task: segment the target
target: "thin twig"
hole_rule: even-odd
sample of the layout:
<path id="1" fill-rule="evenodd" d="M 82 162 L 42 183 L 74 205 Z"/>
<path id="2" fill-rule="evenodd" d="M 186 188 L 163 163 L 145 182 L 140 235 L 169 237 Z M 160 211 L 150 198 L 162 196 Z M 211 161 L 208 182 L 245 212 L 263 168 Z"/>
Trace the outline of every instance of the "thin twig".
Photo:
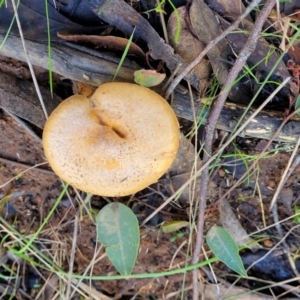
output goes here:
<path id="1" fill-rule="evenodd" d="M 77 243 L 78 231 L 78 224 L 79 222 L 78 217 L 79 216 L 75 215 L 74 225 L 74 229 L 72 242 L 72 246 L 70 259 L 69 266 L 69 270 L 67 280 L 68 278 L 67 284 L 66 295 L 66 299 L 70 299 L 70 295 L 72 282 L 73 266 L 74 267 L 75 256 Z"/>
<path id="2" fill-rule="evenodd" d="M 38 167 L 39 166 L 47 164 L 47 162 L 43 162 L 43 163 L 36 164 L 35 166 L 32 166 L 19 173 L 15 176 L 6 182 L 4 184 L 0 185 L 0 188 L 2 188 L 8 184 L 9 183 L 13 181 L 20 176 L 29 171 Z M 0 157 L 0 161 L 6 159 L 1 158 Z M 41 169 L 38 170 L 41 171 Z M 20 164 L 19 162 L 18 164 Z"/>
<path id="3" fill-rule="evenodd" d="M 279 184 L 274 194 L 271 202 L 270 209 L 272 211 L 273 215 L 274 222 L 278 233 L 282 240 L 284 251 L 287 257 L 291 267 L 294 273 L 297 278 L 300 276 L 287 244 L 285 238 L 283 238 L 283 232 L 279 221 L 278 212 L 278 208 L 277 203 L 276 201 L 281 190 L 287 180 L 299 163 L 300 161 L 300 155 L 296 156 L 300 143 L 300 137 L 299 137 L 296 145 L 293 151 L 288 163 L 282 176 Z M 285 237 L 289 235 L 287 233 Z"/>
<path id="4" fill-rule="evenodd" d="M 216 124 L 221 112 L 230 90 L 229 88 L 232 84 L 245 64 L 248 58 L 254 52 L 263 25 L 271 10 L 275 4 L 276 0 L 268 0 L 264 6 L 255 23 L 252 31 L 245 45 L 239 55 L 234 65 L 229 74 L 223 89 L 214 106 L 208 119 L 206 130 L 205 148 L 203 162 L 206 163 L 210 158 Z M 206 200 L 209 177 L 209 167 L 203 170 L 201 177 L 200 200 L 198 211 L 197 236 L 192 262 L 195 265 L 199 260 L 201 248 L 203 244 L 204 216 L 206 204 Z M 193 270 L 193 285 L 194 289 L 193 296 L 196 300 L 198 296 L 198 281 L 197 270 Z"/>
<path id="5" fill-rule="evenodd" d="M 238 27 L 240 23 L 261 1 L 262 0 L 253 0 L 250 5 L 246 8 L 244 13 L 237 18 L 236 21 L 225 30 L 217 37 L 208 43 L 202 52 L 197 56 L 195 60 L 188 65 L 181 73 L 182 74 L 178 75 L 170 85 L 165 94 L 165 98 L 167 99 L 183 78 L 187 76 L 200 62 L 207 53 L 219 42 L 223 39 L 230 33 Z"/>
<path id="6" fill-rule="evenodd" d="M 288 163 L 283 174 L 282 175 L 280 182 L 277 187 L 276 191 L 273 196 L 270 206 L 269 210 L 272 210 L 272 208 L 275 202 L 285 183 L 291 174 L 291 170 L 292 171 L 296 168 L 300 161 L 299 159 L 299 155 L 298 157 L 295 158 L 295 157 L 298 151 L 298 149 L 300 145 L 300 137 L 299 137 L 296 145 L 291 155 Z M 294 162 L 292 166 L 292 164 L 293 160 Z"/>
<path id="7" fill-rule="evenodd" d="M 49 163 L 45 161 L 45 162 L 40 163 L 33 166 L 28 164 L 23 163 L 14 161 L 12 160 L 1 157 L 0 158 L 0 162 L 1 162 L 5 164 L 9 164 L 17 166 L 21 168 L 26 169 L 28 169 L 24 171 L 35 170 L 36 170 L 42 173 L 49 175 L 54 175 L 54 172 L 51 170 L 43 169 L 38 167 L 40 166 L 48 164 Z"/>
<path id="8" fill-rule="evenodd" d="M 293 271 L 294 274 L 298 279 L 299 282 L 299 277 L 300 275 L 295 264 L 295 263 L 294 259 L 293 259 L 288 245 L 286 241 L 286 237 L 289 236 L 290 232 L 287 233 L 284 238 L 283 231 L 281 225 L 279 221 L 278 211 L 277 202 L 275 202 L 273 207 L 272 209 L 273 217 L 276 229 L 278 233 L 281 238 L 280 242 L 282 242 L 283 248 L 286 255 L 288 259 L 290 266 Z M 300 224 L 296 225 L 298 227 L 299 225 Z"/>

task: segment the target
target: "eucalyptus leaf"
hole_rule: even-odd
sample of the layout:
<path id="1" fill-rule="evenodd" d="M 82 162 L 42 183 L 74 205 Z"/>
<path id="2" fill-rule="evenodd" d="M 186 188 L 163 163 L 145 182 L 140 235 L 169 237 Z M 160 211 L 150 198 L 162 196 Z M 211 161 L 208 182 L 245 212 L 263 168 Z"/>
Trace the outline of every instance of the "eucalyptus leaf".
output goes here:
<path id="1" fill-rule="evenodd" d="M 134 213 L 125 205 L 121 203 L 115 202 L 107 205 L 99 212 L 96 219 L 97 233 L 97 238 L 106 249 L 106 254 L 112 263 L 121 275 L 130 275 L 133 269 L 136 260 L 139 247 L 140 239 L 139 226 L 138 221 Z"/>
<path id="2" fill-rule="evenodd" d="M 242 276 L 246 278 L 247 274 L 239 254 L 238 247 L 235 242 L 230 233 L 221 227 L 217 226 L 212 226 L 207 233 L 206 237 L 206 241 L 208 245 L 216 257 L 225 264 L 231 269 L 236 272 Z"/>
<path id="3" fill-rule="evenodd" d="M 189 225 L 190 223 L 186 221 L 180 220 L 176 221 L 174 221 L 168 222 L 162 225 L 162 231 L 165 233 L 169 233 L 177 231 L 184 227 L 190 226 Z"/>

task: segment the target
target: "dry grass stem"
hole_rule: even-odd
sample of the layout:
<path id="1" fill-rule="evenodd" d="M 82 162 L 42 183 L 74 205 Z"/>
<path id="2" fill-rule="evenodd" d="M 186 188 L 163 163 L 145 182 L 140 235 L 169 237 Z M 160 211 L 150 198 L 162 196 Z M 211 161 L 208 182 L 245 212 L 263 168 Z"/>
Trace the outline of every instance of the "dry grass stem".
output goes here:
<path id="1" fill-rule="evenodd" d="M 281 179 L 279 183 L 271 201 L 270 207 L 269 210 L 272 210 L 272 208 L 280 193 L 284 185 L 288 178 L 288 174 L 290 173 L 291 169 L 292 163 L 294 160 L 295 159 L 295 163 L 293 167 L 294 170 L 299 163 L 300 162 L 299 159 L 295 158 L 296 157 L 300 144 L 300 137 L 299 137 L 296 144 L 294 149 L 287 164 L 283 174 L 282 173 Z"/>
<path id="2" fill-rule="evenodd" d="M 46 119 L 48 118 L 48 114 L 44 103 L 43 98 L 41 94 L 37 80 L 29 57 L 26 46 L 25 41 L 23 34 L 22 28 L 19 17 L 17 8 L 15 2 L 15 0 L 11 0 L 11 2 L 13 6 L 15 16 L 17 25 L 19 30 L 20 38 L 22 42 L 23 47 L 27 62 L 30 72 L 36 91 Z"/>
<path id="3" fill-rule="evenodd" d="M 71 279 L 73 273 L 73 269 L 75 257 L 76 249 L 77 245 L 78 227 L 78 223 L 79 221 L 77 216 L 75 216 L 74 223 L 74 228 L 72 242 L 72 246 L 69 264 L 68 280 L 67 285 L 66 295 L 66 299 L 70 299 L 71 283 L 72 282 Z"/>
<path id="4" fill-rule="evenodd" d="M 27 172 L 34 169 L 38 169 L 39 171 L 44 172 L 44 171 L 49 174 L 49 173 L 53 174 L 53 172 L 46 170 L 37 168 L 40 166 L 47 164 L 47 162 L 44 162 L 37 164 L 33 166 L 28 167 L 28 165 L 16 162 L 13 162 L 9 160 L 2 158 L 0 158 L 0 161 L 7 163 L 12 163 L 19 166 L 23 168 L 25 167 L 28 168 L 18 174 L 19 175 L 15 176 L 6 182 L 4 184 L 0 185 L 0 188 L 2 188 L 8 184 L 22 175 Z"/>

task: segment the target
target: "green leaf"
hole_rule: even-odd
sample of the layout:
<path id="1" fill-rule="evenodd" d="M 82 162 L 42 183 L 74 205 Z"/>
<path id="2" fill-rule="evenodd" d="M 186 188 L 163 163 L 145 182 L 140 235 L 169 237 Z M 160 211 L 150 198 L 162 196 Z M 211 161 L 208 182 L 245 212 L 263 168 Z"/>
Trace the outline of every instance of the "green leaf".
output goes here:
<path id="1" fill-rule="evenodd" d="M 295 103 L 295 110 L 299 109 L 300 107 L 300 94 L 297 98 L 296 102 Z M 297 113 L 297 115 L 299 115 L 300 117 L 300 109 Z"/>
<path id="2" fill-rule="evenodd" d="M 238 247 L 235 242 L 230 233 L 221 227 L 217 226 L 212 226 L 209 230 L 206 236 L 206 241 L 208 245 L 216 257 L 230 268 L 242 276 L 245 277 L 248 276 L 244 267 L 238 251 Z"/>
<path id="3" fill-rule="evenodd" d="M 138 221 L 134 213 L 125 205 L 121 203 L 115 202 L 107 205 L 99 212 L 96 219 L 97 231 L 97 237 L 98 239 L 106 249 L 106 253 L 109 259 L 119 272 L 122 275 L 130 275 L 133 269 L 137 256 L 140 241 L 139 226 Z"/>
<path id="4" fill-rule="evenodd" d="M 166 223 L 162 225 L 162 231 L 165 233 L 169 233 L 177 231 L 184 227 L 185 227 L 189 226 L 189 222 L 180 220 L 176 221 L 173 221 Z"/>
<path id="5" fill-rule="evenodd" d="M 145 87 L 150 87 L 155 86 L 159 84 L 165 79 L 166 75 L 166 74 L 159 73 L 154 70 L 148 70 L 142 69 L 134 72 L 134 81 L 138 84 Z"/>
<path id="6" fill-rule="evenodd" d="M 128 51 L 132 42 L 132 41 L 136 27 L 134 27 L 133 31 L 124 50 L 122 56 L 118 65 L 112 81 L 114 81 L 118 74 L 122 65 L 123 65 L 125 59 L 128 53 Z"/>

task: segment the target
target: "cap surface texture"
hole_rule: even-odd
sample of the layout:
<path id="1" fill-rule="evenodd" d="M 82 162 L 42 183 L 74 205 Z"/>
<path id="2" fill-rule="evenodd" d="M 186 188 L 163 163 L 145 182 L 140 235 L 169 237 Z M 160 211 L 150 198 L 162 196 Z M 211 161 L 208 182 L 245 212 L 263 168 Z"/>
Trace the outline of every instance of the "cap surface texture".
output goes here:
<path id="1" fill-rule="evenodd" d="M 135 84 L 123 83 L 108 83 L 100 86 L 90 98 L 76 94 L 62 102 L 51 115 L 45 125 L 43 136 L 43 144 L 46 158 L 55 173 L 66 182 L 83 191 L 102 196 L 123 196 L 132 194 L 145 188 L 159 179 L 171 165 L 176 155 L 179 144 L 179 130 L 177 118 L 171 107 L 161 96 L 147 88 L 142 87 Z"/>

